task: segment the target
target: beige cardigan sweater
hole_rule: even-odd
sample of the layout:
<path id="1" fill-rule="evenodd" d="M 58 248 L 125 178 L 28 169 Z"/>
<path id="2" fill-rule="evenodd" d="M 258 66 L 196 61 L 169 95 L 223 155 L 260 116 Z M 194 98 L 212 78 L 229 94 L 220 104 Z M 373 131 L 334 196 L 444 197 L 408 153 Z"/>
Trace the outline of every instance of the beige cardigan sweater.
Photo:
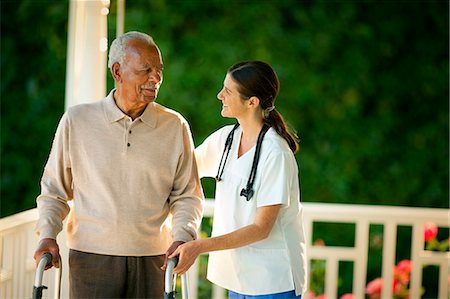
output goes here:
<path id="1" fill-rule="evenodd" d="M 69 248 L 90 253 L 125 256 L 147 256 L 163 254 L 173 241 L 187 241 L 195 238 L 202 217 L 203 197 L 194 157 L 194 148 L 188 124 L 181 115 L 156 103 L 149 104 L 141 116 L 133 121 L 117 107 L 113 98 L 114 89 L 104 100 L 72 107 L 62 117 L 56 132 L 51 151 L 41 182 L 41 193 L 36 200 L 40 217 L 35 229 L 41 238 L 55 238 L 62 229 L 62 222 L 68 214 L 67 229 L 67 243 Z M 73 201 L 70 209 L 67 201 Z"/>

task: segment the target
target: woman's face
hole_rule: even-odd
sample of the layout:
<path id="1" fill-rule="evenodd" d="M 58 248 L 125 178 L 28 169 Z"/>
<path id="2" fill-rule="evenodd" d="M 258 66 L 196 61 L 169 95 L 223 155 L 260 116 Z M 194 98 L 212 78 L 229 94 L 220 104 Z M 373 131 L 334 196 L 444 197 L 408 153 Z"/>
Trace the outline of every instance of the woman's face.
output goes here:
<path id="1" fill-rule="evenodd" d="M 224 81 L 223 87 L 219 93 L 218 93 L 217 97 L 222 103 L 222 108 L 221 115 L 224 117 L 237 118 L 247 112 L 247 107 L 245 104 L 246 101 L 242 99 L 238 90 L 238 85 L 231 76 L 230 74 L 227 74 Z"/>

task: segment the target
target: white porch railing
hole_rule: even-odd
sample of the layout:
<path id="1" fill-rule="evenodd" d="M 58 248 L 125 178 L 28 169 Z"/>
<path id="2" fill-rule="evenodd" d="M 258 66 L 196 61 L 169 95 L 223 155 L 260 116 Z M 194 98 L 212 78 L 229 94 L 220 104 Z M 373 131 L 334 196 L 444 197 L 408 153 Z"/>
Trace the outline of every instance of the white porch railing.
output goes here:
<path id="1" fill-rule="evenodd" d="M 420 291 L 422 280 L 422 266 L 427 265 L 435 265 L 439 266 L 438 298 L 449 298 L 449 270 L 450 252 L 433 252 L 424 250 L 423 236 L 425 223 L 431 221 L 440 227 L 449 227 L 449 209 L 439 209 L 385 206 L 375 206 L 336 204 L 304 203 L 305 228 L 307 236 L 308 259 L 326 260 L 325 279 L 325 293 L 329 299 L 337 298 L 337 286 L 339 261 L 350 261 L 354 263 L 352 280 L 354 298 L 365 298 L 365 293 L 369 237 L 369 225 L 374 224 L 380 224 L 384 226 L 382 269 L 382 280 L 388 282 L 392 281 L 393 275 L 392 270 L 395 263 L 397 230 L 397 226 L 408 226 L 412 228 L 411 259 L 413 267 L 410 286 L 411 298 L 420 298 Z M 34 233 L 34 228 L 38 215 L 35 208 L 0 220 L 0 299 L 30 298 L 34 279 L 35 269 L 33 254 L 38 241 Z M 355 227 L 355 247 L 314 246 L 311 239 L 314 222 L 345 223 L 353 223 Z M 63 274 L 61 298 L 68 298 L 68 277 L 67 254 L 68 250 L 65 246 L 64 232 L 58 238 L 63 258 Z M 188 278 L 190 298 L 198 298 L 198 265 L 190 270 Z M 43 298 L 53 298 L 54 270 L 50 270 L 44 274 L 44 284 L 50 288 L 44 292 Z M 213 285 L 212 298 L 219 299 L 225 297 L 225 291 Z M 207 200 L 204 218 L 213 216 L 213 200 Z M 382 289 L 382 298 L 392 298 L 392 289 L 388 287 Z"/>

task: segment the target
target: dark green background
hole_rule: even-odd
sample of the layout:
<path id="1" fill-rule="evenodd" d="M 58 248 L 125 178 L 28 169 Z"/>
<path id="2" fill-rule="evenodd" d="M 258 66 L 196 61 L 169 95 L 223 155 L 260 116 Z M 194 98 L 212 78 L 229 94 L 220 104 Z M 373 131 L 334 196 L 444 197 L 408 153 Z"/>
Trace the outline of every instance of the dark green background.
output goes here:
<path id="1" fill-rule="evenodd" d="M 127 0 L 125 30 L 139 30 L 151 34 L 162 51 L 165 66 L 164 79 L 158 102 L 182 113 L 190 123 L 196 146 L 214 130 L 234 121 L 220 117 L 221 104 L 215 97 L 221 88 L 227 67 L 239 61 L 249 59 L 263 60 L 275 67 L 281 82 L 281 91 L 276 106 L 301 139 L 297 160 L 300 166 L 303 197 L 303 202 L 317 202 L 449 208 L 449 1 L 243 1 L 139 1 Z M 68 1 L 1 0 L 1 193 L 0 218 L 35 207 L 35 199 L 39 192 L 39 182 L 58 121 L 64 110 L 68 9 Z M 379 262 L 381 249 L 372 242 L 368 270 L 368 281 L 380 275 Z M 317 235 L 329 244 L 349 237 L 347 231 L 343 234 L 334 227 L 318 229 Z M 109 44 L 115 36 L 116 1 L 112 1 L 108 18 Z M 203 180 L 206 195 L 213 198 L 213 181 Z M 429 280 L 425 297 L 433 295 L 435 279 L 428 275 Z M 410 242 L 410 230 L 399 232 L 399 242 Z M 340 281 L 340 295 L 352 287 L 348 281 Z M 371 229 L 371 240 L 382 232 L 382 228 L 374 225 Z M 397 253 L 396 261 L 410 257 L 407 249 Z M 114 86 L 108 71 L 108 90 Z"/>
<path id="2" fill-rule="evenodd" d="M 227 68 L 235 62 L 246 59 L 259 59 L 269 62 L 277 70 L 282 88 L 276 106 L 301 139 L 301 150 L 297 157 L 301 170 L 303 201 L 436 207 L 449 207 L 449 136 L 448 1 L 137 1 L 127 0 L 125 30 L 141 30 L 152 35 L 162 51 L 165 65 L 164 80 L 158 101 L 181 112 L 190 122 L 196 146 L 215 129 L 233 121 L 220 116 L 220 103 L 216 98 Z M 64 107 L 68 1 L 2 1 L 1 6 L 1 217 L 34 207 L 43 167 L 46 161 L 55 129 Z M 109 18 L 109 44 L 115 35 L 116 2 L 112 0 Z M 205 181 L 205 190 L 208 197 L 213 197 L 212 182 Z M 108 72 L 108 90 L 114 85 Z"/>

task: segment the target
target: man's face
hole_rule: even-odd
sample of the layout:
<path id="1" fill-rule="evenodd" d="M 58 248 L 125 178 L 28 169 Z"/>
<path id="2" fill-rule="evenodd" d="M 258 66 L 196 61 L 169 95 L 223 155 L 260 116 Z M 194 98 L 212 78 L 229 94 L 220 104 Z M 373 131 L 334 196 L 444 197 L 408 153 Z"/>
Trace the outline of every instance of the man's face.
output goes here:
<path id="1" fill-rule="evenodd" d="M 134 41 L 130 41 L 126 49 L 126 53 L 123 62 L 120 66 L 120 80 L 119 82 L 122 92 L 127 101 L 138 105 L 141 104 L 147 104 L 156 100 L 159 88 L 163 80 L 163 65 L 161 55 L 158 48 L 154 45 L 149 45 L 141 41 L 138 40 Z"/>

